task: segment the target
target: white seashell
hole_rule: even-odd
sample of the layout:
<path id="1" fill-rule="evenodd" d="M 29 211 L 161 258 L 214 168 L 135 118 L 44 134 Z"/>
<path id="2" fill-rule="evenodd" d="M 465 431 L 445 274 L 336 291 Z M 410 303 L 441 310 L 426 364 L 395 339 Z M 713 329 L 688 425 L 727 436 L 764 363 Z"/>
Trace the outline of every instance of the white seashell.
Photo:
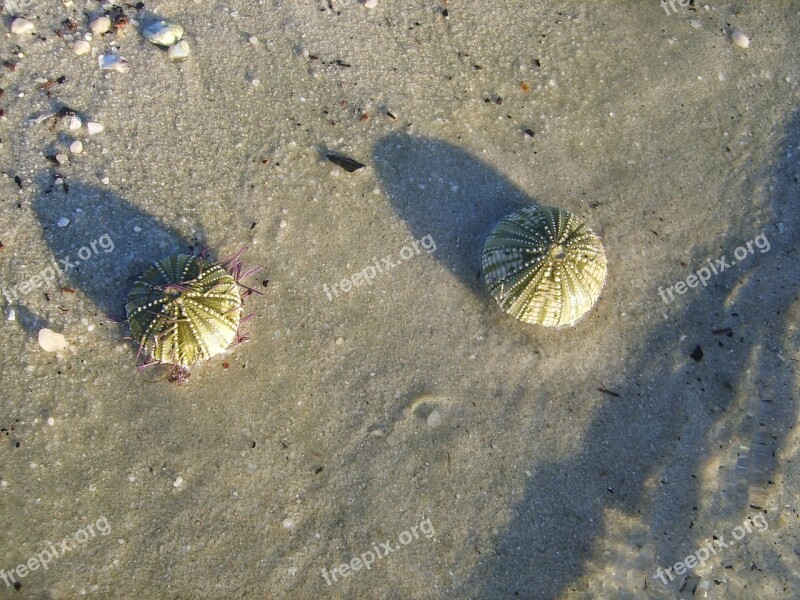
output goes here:
<path id="1" fill-rule="evenodd" d="M 11 32 L 18 35 L 25 35 L 34 33 L 35 29 L 34 24 L 30 21 L 24 18 L 18 17 L 13 20 L 11 24 Z"/>
<path id="2" fill-rule="evenodd" d="M 188 57 L 190 52 L 190 48 L 187 42 L 183 40 L 169 47 L 167 54 L 171 60 L 180 60 L 184 59 Z"/>
<path id="3" fill-rule="evenodd" d="M 69 129 L 73 131 L 78 130 L 82 126 L 82 122 L 80 118 L 76 115 L 73 115 L 70 119 L 69 125 Z"/>
<path id="4" fill-rule="evenodd" d="M 364 5 L 367 8 L 376 8 L 377 6 L 377 0 L 365 0 Z"/>
<path id="5" fill-rule="evenodd" d="M 66 349 L 66 338 L 61 334 L 46 328 L 42 328 L 38 334 L 38 343 L 43 350 L 47 352 L 54 352 Z"/>
<path id="6" fill-rule="evenodd" d="M 9 308 L 6 313 L 6 319 L 9 321 L 15 321 L 16 319 L 16 313 L 14 309 L 13 308 Z"/>
<path id="7" fill-rule="evenodd" d="M 77 40 L 73 45 L 73 52 L 77 55 L 83 55 L 89 53 L 91 49 L 89 42 L 85 40 Z"/>
<path id="8" fill-rule="evenodd" d="M 116 55 L 100 55 L 98 58 L 98 62 L 101 69 L 110 70 L 115 70 L 124 73 L 129 71 L 130 66 L 127 60 L 123 57 Z"/>
<path id="9" fill-rule="evenodd" d="M 166 47 L 172 46 L 182 39 L 183 32 L 183 28 L 177 24 L 162 20 L 150 24 L 143 29 L 143 35 L 149 41 L 155 44 Z"/>
<path id="10" fill-rule="evenodd" d="M 78 154 L 82 153 L 83 149 L 83 145 L 81 141 L 77 140 L 73 142 L 72 143 L 69 148 L 70 152 L 74 154 Z"/>
<path id="11" fill-rule="evenodd" d="M 739 48 L 748 48 L 750 41 L 748 37 L 740 30 L 737 30 L 732 33 L 731 38 L 732 42 Z"/>
<path id="12" fill-rule="evenodd" d="M 101 124 L 96 122 L 87 122 L 87 131 L 90 136 L 97 134 L 103 131 L 105 127 Z"/>
<path id="13" fill-rule="evenodd" d="M 90 28 L 92 32 L 96 35 L 100 35 L 107 32 L 111 27 L 111 19 L 107 16 L 102 16 L 93 20 L 90 24 Z"/>
<path id="14" fill-rule="evenodd" d="M 68 161 L 68 157 L 66 154 L 60 153 L 55 155 L 55 160 L 60 164 L 66 164 Z"/>

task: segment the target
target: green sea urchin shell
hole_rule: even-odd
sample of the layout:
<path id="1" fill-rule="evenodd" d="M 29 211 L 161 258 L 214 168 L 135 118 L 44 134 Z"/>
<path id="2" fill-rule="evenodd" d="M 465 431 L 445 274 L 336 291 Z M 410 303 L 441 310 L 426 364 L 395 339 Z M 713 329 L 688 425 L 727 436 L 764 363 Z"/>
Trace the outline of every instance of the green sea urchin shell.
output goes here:
<path id="1" fill-rule="evenodd" d="M 504 311 L 524 322 L 552 327 L 572 325 L 593 307 L 599 297 L 606 278 L 607 266 L 604 250 L 599 238 L 573 214 L 565 210 L 546 206 L 529 206 L 515 212 L 501 220 L 486 240 L 482 256 L 482 265 L 485 282 L 490 292 Z"/>
<path id="2" fill-rule="evenodd" d="M 202 359 L 207 359 L 223 352 L 236 338 L 241 316 L 243 302 L 236 279 L 220 265 L 206 261 L 200 257 L 187 255 L 174 255 L 155 263 L 138 278 L 127 298 L 126 311 L 132 335 L 141 348 L 154 362 L 171 364 L 180 367 L 187 367 Z"/>

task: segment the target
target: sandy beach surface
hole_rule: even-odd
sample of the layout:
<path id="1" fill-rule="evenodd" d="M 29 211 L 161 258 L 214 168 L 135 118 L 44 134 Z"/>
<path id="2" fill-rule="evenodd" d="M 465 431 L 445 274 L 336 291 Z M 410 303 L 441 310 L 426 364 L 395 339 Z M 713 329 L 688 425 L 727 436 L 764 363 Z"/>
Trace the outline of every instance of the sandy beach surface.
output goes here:
<path id="1" fill-rule="evenodd" d="M 799 598 L 800 594 L 800 442 L 797 425 L 799 393 L 800 241 L 800 4 L 796 2 L 583 2 L 424 0 L 266 0 L 105 2 L 93 0 L 5 0 L 0 58 L 0 287 L 0 598 L 369 599 Z M 195 366 L 184 384 L 169 383 L 165 369 L 136 370 L 137 352 L 123 318 L 126 294 L 146 265 L 171 254 L 202 251 L 220 260 L 246 246 L 245 264 L 264 267 L 248 284 L 264 294 L 247 299 L 249 341 Z M 581 217 L 603 240 L 610 270 L 599 303 L 574 328 L 554 329 L 524 324 L 504 314 L 483 286 L 480 259 L 484 239 L 500 217 L 534 202 L 564 208 Z M 142 36 L 142 28 L 162 18 L 181 25 L 190 55 L 180 62 Z M 47 352 L 38 341 L 42 328 L 64 335 L 66 348 Z M 112 29 L 89 36 L 91 21 L 108 13 Z M 364 165 L 351 172 L 326 158 L 331 152 Z"/>

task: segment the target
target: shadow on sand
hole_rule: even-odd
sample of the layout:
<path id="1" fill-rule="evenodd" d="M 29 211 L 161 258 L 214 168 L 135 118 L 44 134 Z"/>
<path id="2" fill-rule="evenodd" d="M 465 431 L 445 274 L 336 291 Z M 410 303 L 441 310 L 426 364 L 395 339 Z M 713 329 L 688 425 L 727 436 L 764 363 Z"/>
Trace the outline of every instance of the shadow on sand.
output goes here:
<path id="1" fill-rule="evenodd" d="M 64 272 L 60 277 L 60 283 L 84 292 L 103 313 L 124 318 L 124 302 L 133 280 L 149 264 L 173 253 L 191 253 L 197 245 L 197 240 L 189 241 L 154 217 L 143 212 L 109 190 L 74 181 L 68 182 L 68 192 L 62 185 L 54 185 L 51 176 L 43 174 L 37 183 L 38 193 L 33 202 L 34 211 L 41 224 L 46 242 L 53 256 L 53 262 Z M 61 217 L 69 219 L 69 225 L 61 227 L 57 223 Z"/>
<path id="2" fill-rule="evenodd" d="M 469 289 L 481 295 L 487 294 L 479 278 L 481 254 L 484 240 L 492 228 L 501 218 L 519 208 L 535 203 L 510 181 L 465 151 L 441 141 L 402 134 L 393 134 L 379 141 L 373 151 L 374 165 L 378 176 L 397 213 L 417 240 L 429 234 L 435 240 L 437 249 L 434 256 L 462 280 Z M 424 172 L 418 168 L 419 163 L 425 165 Z"/>

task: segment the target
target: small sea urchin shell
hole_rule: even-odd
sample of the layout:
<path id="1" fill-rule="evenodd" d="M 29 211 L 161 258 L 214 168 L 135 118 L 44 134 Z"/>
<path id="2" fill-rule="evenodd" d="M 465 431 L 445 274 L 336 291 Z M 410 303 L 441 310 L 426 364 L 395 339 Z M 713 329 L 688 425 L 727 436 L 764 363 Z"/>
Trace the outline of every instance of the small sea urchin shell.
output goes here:
<path id="1" fill-rule="evenodd" d="M 174 255 L 155 263 L 137 279 L 127 299 L 126 312 L 133 337 L 152 362 L 174 365 L 178 375 L 197 361 L 207 359 L 221 353 L 236 339 L 242 311 L 243 297 L 239 290 L 240 264 L 237 256 L 223 264 L 234 265 L 230 272 L 221 265 L 196 256 L 186 255 Z"/>
<path id="2" fill-rule="evenodd" d="M 501 220 L 488 237 L 483 248 L 482 265 L 485 282 L 490 292 L 504 311 L 524 322 L 552 327 L 572 325 L 586 313 L 596 302 L 604 285 L 607 269 L 605 254 L 600 239 L 572 213 L 558 208 L 543 206 L 529 206 L 515 212 Z"/>

